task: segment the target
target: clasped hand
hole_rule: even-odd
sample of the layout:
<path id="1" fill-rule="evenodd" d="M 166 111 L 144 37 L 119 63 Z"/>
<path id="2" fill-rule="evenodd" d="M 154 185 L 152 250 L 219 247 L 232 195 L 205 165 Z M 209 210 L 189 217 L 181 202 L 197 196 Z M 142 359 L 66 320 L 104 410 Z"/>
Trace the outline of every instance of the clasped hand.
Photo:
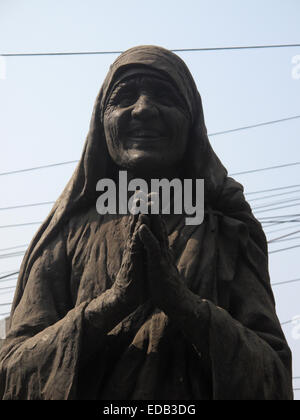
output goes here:
<path id="1" fill-rule="evenodd" d="M 177 305 L 182 297 L 182 292 L 187 288 L 181 279 L 169 247 L 167 231 L 165 223 L 160 215 L 152 215 L 138 214 L 136 215 L 131 215 L 129 238 L 124 251 L 121 267 L 116 278 L 113 289 L 128 307 L 132 310 L 136 309 L 139 305 L 151 299 L 154 304 L 167 313 L 176 309 Z M 149 207 L 151 202 L 151 193 L 147 197 Z"/>

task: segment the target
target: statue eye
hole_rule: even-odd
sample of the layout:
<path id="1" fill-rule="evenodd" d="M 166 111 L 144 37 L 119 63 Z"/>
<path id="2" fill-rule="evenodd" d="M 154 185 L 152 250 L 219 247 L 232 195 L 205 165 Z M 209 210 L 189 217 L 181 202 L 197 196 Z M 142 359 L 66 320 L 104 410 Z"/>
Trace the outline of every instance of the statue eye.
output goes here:
<path id="1" fill-rule="evenodd" d="M 137 93 L 135 89 L 121 89 L 121 90 L 117 92 L 113 99 L 113 101 L 114 105 L 122 107 L 126 107 L 131 105 L 134 104 L 137 99 Z"/>
<path id="2" fill-rule="evenodd" d="M 118 97 L 116 103 L 120 106 L 129 106 L 133 104 L 135 102 L 136 96 L 130 93 L 126 93 L 128 94 L 123 94 Z"/>
<path id="3" fill-rule="evenodd" d="M 168 106 L 172 106 L 177 105 L 179 101 L 178 100 L 177 96 L 171 91 L 168 89 L 163 88 L 157 91 L 156 90 L 156 95 L 155 95 L 158 101 L 162 104 Z"/>

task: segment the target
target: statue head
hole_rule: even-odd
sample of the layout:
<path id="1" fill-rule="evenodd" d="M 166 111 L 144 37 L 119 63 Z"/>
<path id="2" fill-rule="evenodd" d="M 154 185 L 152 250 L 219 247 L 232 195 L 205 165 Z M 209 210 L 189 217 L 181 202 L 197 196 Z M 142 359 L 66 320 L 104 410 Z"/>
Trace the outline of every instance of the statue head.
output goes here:
<path id="1" fill-rule="evenodd" d="M 139 46 L 130 49 L 121 54 L 111 66 L 100 92 L 98 106 L 94 110 L 101 115 L 101 124 L 109 156 L 118 168 L 125 169 L 140 177 L 174 177 L 183 176 L 194 177 L 199 174 L 200 166 L 205 165 L 207 161 L 206 157 L 210 152 L 200 96 L 193 78 L 187 66 L 179 56 L 168 50 L 155 46 Z M 199 160 L 199 156 L 203 156 L 203 160 Z"/>
<path id="2" fill-rule="evenodd" d="M 191 122 L 191 118 L 187 105 L 178 88 L 170 78 L 160 71 L 141 66 L 136 66 L 122 71 L 112 86 L 106 100 L 103 121 L 104 130 L 109 154 L 116 165 L 120 168 L 128 170 L 141 177 L 156 176 L 166 176 L 179 173 L 186 152 Z"/>

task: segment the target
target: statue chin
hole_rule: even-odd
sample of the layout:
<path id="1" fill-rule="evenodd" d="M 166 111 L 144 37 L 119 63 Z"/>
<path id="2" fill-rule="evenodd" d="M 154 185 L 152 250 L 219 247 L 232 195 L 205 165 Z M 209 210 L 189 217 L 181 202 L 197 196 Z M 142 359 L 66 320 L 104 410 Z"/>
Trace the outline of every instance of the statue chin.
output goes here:
<path id="1" fill-rule="evenodd" d="M 127 159 L 123 159 L 117 162 L 118 167 L 131 173 L 136 177 L 155 177 L 159 174 L 163 175 L 167 175 L 169 167 L 160 156 L 156 156 L 152 153 L 146 152 L 137 151 L 128 154 Z"/>

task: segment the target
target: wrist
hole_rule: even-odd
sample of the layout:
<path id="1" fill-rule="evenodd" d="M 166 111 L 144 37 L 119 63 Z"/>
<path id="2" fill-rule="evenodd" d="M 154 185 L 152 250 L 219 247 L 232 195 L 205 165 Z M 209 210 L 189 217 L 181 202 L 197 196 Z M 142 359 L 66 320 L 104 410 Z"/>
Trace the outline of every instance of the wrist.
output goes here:
<path id="1" fill-rule="evenodd" d="M 126 306 L 124 301 L 119 293 L 112 288 L 109 289 L 99 296 L 91 301 L 87 306 L 84 314 L 86 323 L 90 326 L 105 333 L 109 332 L 115 326 L 126 316 L 125 311 Z"/>

